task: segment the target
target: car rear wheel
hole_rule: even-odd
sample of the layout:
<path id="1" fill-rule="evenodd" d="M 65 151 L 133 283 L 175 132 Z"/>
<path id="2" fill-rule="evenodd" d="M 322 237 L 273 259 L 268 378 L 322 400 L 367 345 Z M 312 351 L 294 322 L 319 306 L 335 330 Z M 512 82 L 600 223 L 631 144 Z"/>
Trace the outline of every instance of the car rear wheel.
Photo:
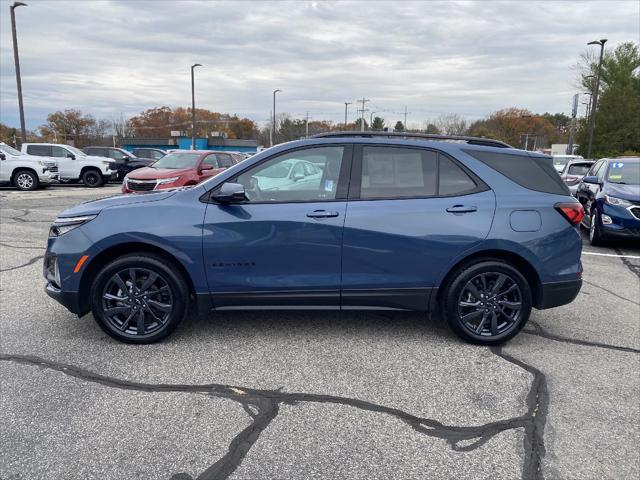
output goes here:
<path id="1" fill-rule="evenodd" d="M 99 326 L 112 337 L 123 342 L 140 344 L 156 342 L 168 336 L 187 315 L 189 291 L 185 282 L 178 270 L 165 260 L 149 254 L 132 254 L 120 258 L 106 265 L 96 276 L 91 292 L 92 312 Z"/>
<path id="2" fill-rule="evenodd" d="M 82 175 L 82 183 L 87 187 L 92 188 L 99 187 L 103 185 L 103 180 L 102 176 L 100 172 L 96 170 L 86 170 Z"/>
<path id="3" fill-rule="evenodd" d="M 445 287 L 442 302 L 443 315 L 451 328 L 463 339 L 472 343 L 487 345 L 494 345 L 502 343 L 514 337 L 523 327 L 529 318 L 532 306 L 532 295 L 530 286 L 521 273 L 511 265 L 500 260 L 484 260 L 461 267 L 455 272 Z"/>
<path id="4" fill-rule="evenodd" d="M 597 209 L 593 209 L 590 216 L 589 236 L 590 244 L 593 246 L 600 246 L 604 243 L 601 231 L 598 220 L 599 215 Z"/>
<path id="5" fill-rule="evenodd" d="M 17 189 L 23 191 L 32 191 L 37 189 L 39 185 L 39 181 L 37 175 L 29 170 L 23 170 L 16 173 L 14 177 L 14 183 Z"/>

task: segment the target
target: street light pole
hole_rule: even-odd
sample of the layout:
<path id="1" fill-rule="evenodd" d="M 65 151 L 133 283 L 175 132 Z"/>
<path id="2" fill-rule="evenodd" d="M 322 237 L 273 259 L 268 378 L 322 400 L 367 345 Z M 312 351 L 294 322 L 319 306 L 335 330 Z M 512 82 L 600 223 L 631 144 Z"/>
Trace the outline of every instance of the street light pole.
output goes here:
<path id="1" fill-rule="evenodd" d="M 348 109 L 348 105 L 352 104 L 352 102 L 344 102 L 345 106 L 345 117 L 344 128 L 346 131 L 347 127 L 347 121 Z"/>
<path id="2" fill-rule="evenodd" d="M 23 101 L 21 79 L 19 60 L 16 29 L 15 16 L 15 8 L 22 6 L 27 6 L 27 4 L 20 2 L 15 2 L 10 7 L 10 11 L 12 30 L 13 46 L 16 78 L 18 98 L 21 133 L 21 139 L 22 143 L 26 143 L 26 132 Z"/>
<path id="3" fill-rule="evenodd" d="M 588 142 L 587 158 L 591 160 L 592 145 L 595 123 L 597 102 L 601 72 L 604 50 L 604 46 L 608 39 L 600 39 L 602 40 L 589 42 L 588 45 L 599 45 L 601 47 L 595 86 L 592 96 L 592 105 L 590 110 L 589 143 Z"/>
<path id="4" fill-rule="evenodd" d="M 194 71 L 195 67 L 202 66 L 201 64 L 195 64 L 191 66 L 191 82 L 192 104 L 192 140 L 191 149 L 194 150 L 196 149 L 196 119 L 195 100 L 194 77 Z"/>
<path id="5" fill-rule="evenodd" d="M 283 91 L 279 89 L 277 89 L 273 91 L 273 112 L 272 125 L 270 131 L 270 146 L 273 146 L 274 142 L 276 127 L 276 93 L 281 92 Z"/>

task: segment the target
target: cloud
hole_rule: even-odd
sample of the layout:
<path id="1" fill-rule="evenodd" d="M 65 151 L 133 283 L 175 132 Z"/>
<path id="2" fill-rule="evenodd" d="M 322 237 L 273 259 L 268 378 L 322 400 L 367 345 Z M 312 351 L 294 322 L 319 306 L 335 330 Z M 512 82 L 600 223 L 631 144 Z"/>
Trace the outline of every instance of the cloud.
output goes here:
<path id="1" fill-rule="evenodd" d="M 269 118 L 272 89 L 281 88 L 277 109 L 300 117 L 308 111 L 313 118 L 343 121 L 345 102 L 364 96 L 372 100 L 367 106 L 394 124 L 407 104 L 412 124 L 437 116 L 441 112 L 456 112 L 473 119 L 508 106 L 518 106 L 538 112 L 569 112 L 576 76 L 571 68 L 590 39 L 607 38 L 612 47 L 624 41 L 637 40 L 640 6 L 637 1 L 601 2 L 466 2 L 231 2 L 107 1 L 73 2 L 33 0 L 16 11 L 27 124 L 31 129 L 43 123 L 48 112 L 73 107 L 98 117 L 115 118 L 132 115 L 156 105 L 182 106 L 190 104 L 190 65 L 197 62 L 205 66 L 196 70 L 197 105 L 217 111 L 246 115 L 260 122 Z M 17 125 L 17 107 L 9 15 L 2 15 L 0 28 L 0 122 Z M 0 9 L 6 11 L 11 3 L 1 1 Z"/>

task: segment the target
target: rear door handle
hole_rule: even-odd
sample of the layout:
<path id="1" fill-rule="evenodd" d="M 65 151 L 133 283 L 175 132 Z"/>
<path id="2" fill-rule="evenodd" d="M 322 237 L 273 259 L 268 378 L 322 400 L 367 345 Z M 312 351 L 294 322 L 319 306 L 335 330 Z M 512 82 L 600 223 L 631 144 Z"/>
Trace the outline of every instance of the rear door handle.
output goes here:
<path id="1" fill-rule="evenodd" d="M 454 206 L 447 208 L 446 211 L 450 213 L 469 213 L 478 211 L 476 206 L 474 206 L 454 205 Z"/>
<path id="2" fill-rule="evenodd" d="M 311 212 L 307 213 L 307 217 L 312 218 L 328 218 L 335 217 L 339 216 L 339 212 L 335 211 L 316 210 L 316 211 Z"/>

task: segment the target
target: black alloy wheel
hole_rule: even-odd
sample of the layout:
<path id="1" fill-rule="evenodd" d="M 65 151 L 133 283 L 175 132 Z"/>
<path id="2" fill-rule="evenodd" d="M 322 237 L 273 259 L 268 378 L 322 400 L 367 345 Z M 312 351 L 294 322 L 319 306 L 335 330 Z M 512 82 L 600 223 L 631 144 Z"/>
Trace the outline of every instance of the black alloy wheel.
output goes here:
<path id="1" fill-rule="evenodd" d="M 102 186 L 103 182 L 102 176 L 100 172 L 96 170 L 88 170 L 83 173 L 82 177 L 82 181 L 85 186 L 90 188 L 94 188 Z"/>
<path id="2" fill-rule="evenodd" d="M 161 339 L 169 335 L 186 315 L 188 304 L 188 290 L 184 280 L 177 269 L 167 260 L 147 254 L 138 254 L 123 257 L 107 265 L 97 276 L 92 288 L 92 310 L 99 325 L 110 335 L 119 340 L 130 343 L 150 343 Z"/>
<path id="3" fill-rule="evenodd" d="M 517 334 L 529 318 L 532 306 L 532 294 L 529 284 L 520 272 L 513 266 L 503 261 L 490 259 L 463 266 L 455 272 L 445 286 L 442 297 L 442 310 L 447 321 L 453 330 L 464 339 L 473 343 L 491 345 L 503 343 Z"/>

